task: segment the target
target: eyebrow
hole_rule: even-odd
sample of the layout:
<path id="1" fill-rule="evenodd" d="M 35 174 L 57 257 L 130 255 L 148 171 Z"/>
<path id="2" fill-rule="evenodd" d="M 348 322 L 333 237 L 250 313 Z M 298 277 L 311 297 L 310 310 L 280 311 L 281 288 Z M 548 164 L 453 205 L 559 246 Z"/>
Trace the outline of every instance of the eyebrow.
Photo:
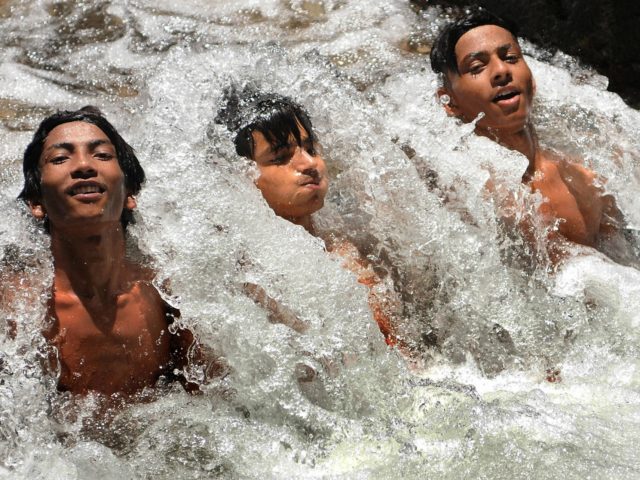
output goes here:
<path id="1" fill-rule="evenodd" d="M 290 142 L 285 142 L 287 143 L 281 143 L 274 145 L 270 146 L 270 153 L 275 153 L 279 151 L 280 150 L 288 148 L 292 145 L 291 144 Z"/>
<path id="2" fill-rule="evenodd" d="M 490 52 L 486 50 L 481 50 L 483 51 L 477 51 L 467 54 L 462 60 L 461 64 L 470 59 L 480 58 L 489 54 Z M 512 43 L 507 43 L 497 47 L 495 50 L 500 52 L 504 51 L 508 51 L 509 49 L 513 48 L 514 44 Z"/>
<path id="3" fill-rule="evenodd" d="M 44 150 L 47 151 L 54 149 L 64 149 L 70 151 L 74 151 L 76 147 L 73 143 L 67 142 L 62 142 L 51 145 Z M 86 144 L 90 150 L 94 150 L 96 148 L 101 145 L 109 145 L 113 146 L 112 142 L 108 140 L 104 139 L 97 139 L 91 141 Z"/>
<path id="4" fill-rule="evenodd" d="M 270 151 L 271 153 L 275 153 L 279 151 L 280 150 L 292 147 L 295 143 L 296 146 L 297 144 L 294 139 L 294 141 L 292 142 L 288 142 L 275 145 L 274 145 L 270 147 Z M 313 142 L 309 136 L 300 139 L 300 145 L 305 145 L 312 144 Z"/>

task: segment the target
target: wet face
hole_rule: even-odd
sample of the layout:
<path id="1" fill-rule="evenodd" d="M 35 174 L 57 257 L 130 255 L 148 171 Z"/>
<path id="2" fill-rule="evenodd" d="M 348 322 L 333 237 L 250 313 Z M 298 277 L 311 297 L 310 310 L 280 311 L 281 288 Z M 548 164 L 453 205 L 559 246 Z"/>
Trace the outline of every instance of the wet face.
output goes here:
<path id="1" fill-rule="evenodd" d="M 256 183 L 266 201 L 277 215 L 295 222 L 308 216 L 322 208 L 328 187 L 328 181 L 325 163 L 321 157 L 316 152 L 307 132 L 299 125 L 302 146 L 298 146 L 294 137 L 290 136 L 288 143 L 284 145 L 271 145 L 260 131 L 252 132 L 254 147 L 254 160 L 259 170 L 260 175 Z"/>
<path id="2" fill-rule="evenodd" d="M 48 216 L 52 231 L 56 229 L 99 224 L 119 223 L 123 208 L 135 209 L 135 200 L 126 192 L 123 173 L 119 165 L 114 145 L 102 130 L 90 123 L 77 121 L 62 124 L 54 128 L 45 139 L 39 165 L 41 176 L 41 187 L 42 197 L 39 201 L 30 203 L 33 215 L 40 219 Z"/>
<path id="3" fill-rule="evenodd" d="M 460 37 L 455 48 L 458 72 L 447 72 L 449 86 L 440 91 L 450 96 L 450 103 L 444 107 L 453 115 L 460 117 L 466 122 L 473 121 L 482 111 L 485 116 L 476 125 L 481 130 L 493 131 L 497 134 L 504 133 L 514 133 L 522 130 L 527 123 L 535 89 L 535 83 L 530 70 L 524 59 L 519 45 L 510 32 L 496 25 L 485 25 L 470 30 Z"/>

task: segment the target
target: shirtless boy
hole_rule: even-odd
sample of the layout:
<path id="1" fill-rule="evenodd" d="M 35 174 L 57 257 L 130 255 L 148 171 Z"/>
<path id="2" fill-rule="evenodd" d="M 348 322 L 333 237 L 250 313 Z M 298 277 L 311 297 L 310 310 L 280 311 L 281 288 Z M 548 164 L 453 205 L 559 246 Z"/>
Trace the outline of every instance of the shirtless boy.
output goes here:
<path id="1" fill-rule="evenodd" d="M 563 239 L 598 249 L 616 233 L 622 217 L 610 195 L 606 195 L 593 172 L 558 155 L 540 148 L 530 117 L 531 106 L 536 89 L 535 81 L 522 53 L 516 37 L 517 33 L 513 25 L 483 10 L 479 10 L 444 28 L 438 37 L 431 52 L 431 65 L 434 72 L 443 74 L 443 86 L 437 91 L 447 113 L 469 123 L 484 114 L 476 123 L 475 132 L 525 155 L 530 162 L 521 180 L 535 192 L 540 192 L 544 199 L 539 213 L 551 223 L 559 219 L 557 229 L 550 236 L 551 241 Z M 554 262 L 564 256 L 559 242 L 551 242 L 550 255 Z"/>
<path id="2" fill-rule="evenodd" d="M 241 93 L 231 89 L 226 92 L 226 104 L 219 112 L 215 122 L 226 125 L 235 135 L 234 143 L 238 154 L 254 161 L 259 172 L 259 177 L 255 183 L 268 204 L 277 215 L 305 228 L 310 234 L 317 236 L 311 215 L 323 207 L 329 184 L 326 165 L 318 149 L 318 142 L 307 112 L 291 99 L 273 94 L 258 93 L 248 89 Z M 327 249 L 341 257 L 344 267 L 356 274 L 360 283 L 369 287 L 369 304 L 380 329 L 389 345 L 397 344 L 397 339 L 393 332 L 393 316 L 398 307 L 392 287 L 377 275 L 355 246 L 348 241 L 325 238 Z M 288 324 L 296 330 L 303 331 L 305 327 L 296 322 L 294 315 L 283 311 L 260 287 L 253 285 L 248 292 L 255 300 L 269 310 L 273 319 Z"/>
<path id="3" fill-rule="evenodd" d="M 59 365 L 58 389 L 75 393 L 134 394 L 147 387 L 153 387 L 161 376 L 170 379 L 176 370 L 187 366 L 187 353 L 195 348 L 192 334 L 187 330 L 178 330 L 172 334 L 168 327 L 177 312 L 165 304 L 152 284 L 153 273 L 129 261 L 125 255 L 125 229 L 132 219 L 132 211 L 136 206 L 135 197 L 145 179 L 145 174 L 132 149 L 95 106 L 79 110 L 58 112 L 42 122 L 25 152 L 23 162 L 24 186 L 19 198 L 26 202 L 35 218 L 44 222 L 45 229 L 50 233 L 54 270 L 53 291 L 48 306 L 48 320 L 44 334 L 49 343 L 56 348 Z M 181 380 L 187 390 L 197 389 L 197 385 Z"/>

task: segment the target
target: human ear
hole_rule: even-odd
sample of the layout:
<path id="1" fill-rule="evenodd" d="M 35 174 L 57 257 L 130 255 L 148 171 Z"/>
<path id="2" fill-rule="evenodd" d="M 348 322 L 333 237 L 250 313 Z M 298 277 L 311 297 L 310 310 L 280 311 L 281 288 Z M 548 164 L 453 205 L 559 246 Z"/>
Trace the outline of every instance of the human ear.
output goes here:
<path id="1" fill-rule="evenodd" d="M 134 210 L 137 206 L 137 202 L 135 198 L 132 194 L 128 194 L 125 199 L 124 206 L 125 209 L 130 210 Z"/>
<path id="2" fill-rule="evenodd" d="M 440 87 L 437 91 L 437 95 L 440 102 L 443 107 L 448 115 L 457 117 L 460 116 L 460 113 L 456 103 L 455 103 L 452 95 L 450 91 L 445 87 Z"/>
<path id="3" fill-rule="evenodd" d="M 33 201 L 29 201 L 28 204 L 32 214 L 35 218 L 39 220 L 43 220 L 46 216 L 46 211 L 44 207 L 41 203 Z"/>

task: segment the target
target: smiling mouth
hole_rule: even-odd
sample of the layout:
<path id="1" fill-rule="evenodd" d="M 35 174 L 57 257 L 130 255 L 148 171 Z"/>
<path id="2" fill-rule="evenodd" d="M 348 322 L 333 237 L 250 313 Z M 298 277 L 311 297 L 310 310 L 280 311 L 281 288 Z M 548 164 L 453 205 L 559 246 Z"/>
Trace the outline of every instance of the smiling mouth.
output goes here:
<path id="1" fill-rule="evenodd" d="M 502 101 L 509 100 L 521 94 L 520 93 L 520 92 L 516 90 L 508 90 L 510 91 L 505 91 L 500 93 L 494 97 L 492 101 L 497 103 L 498 102 Z"/>
<path id="2" fill-rule="evenodd" d="M 104 193 L 106 189 L 98 184 L 92 183 L 90 184 L 84 184 L 76 185 L 67 190 L 67 193 L 72 196 L 81 195 L 100 194 Z"/>

